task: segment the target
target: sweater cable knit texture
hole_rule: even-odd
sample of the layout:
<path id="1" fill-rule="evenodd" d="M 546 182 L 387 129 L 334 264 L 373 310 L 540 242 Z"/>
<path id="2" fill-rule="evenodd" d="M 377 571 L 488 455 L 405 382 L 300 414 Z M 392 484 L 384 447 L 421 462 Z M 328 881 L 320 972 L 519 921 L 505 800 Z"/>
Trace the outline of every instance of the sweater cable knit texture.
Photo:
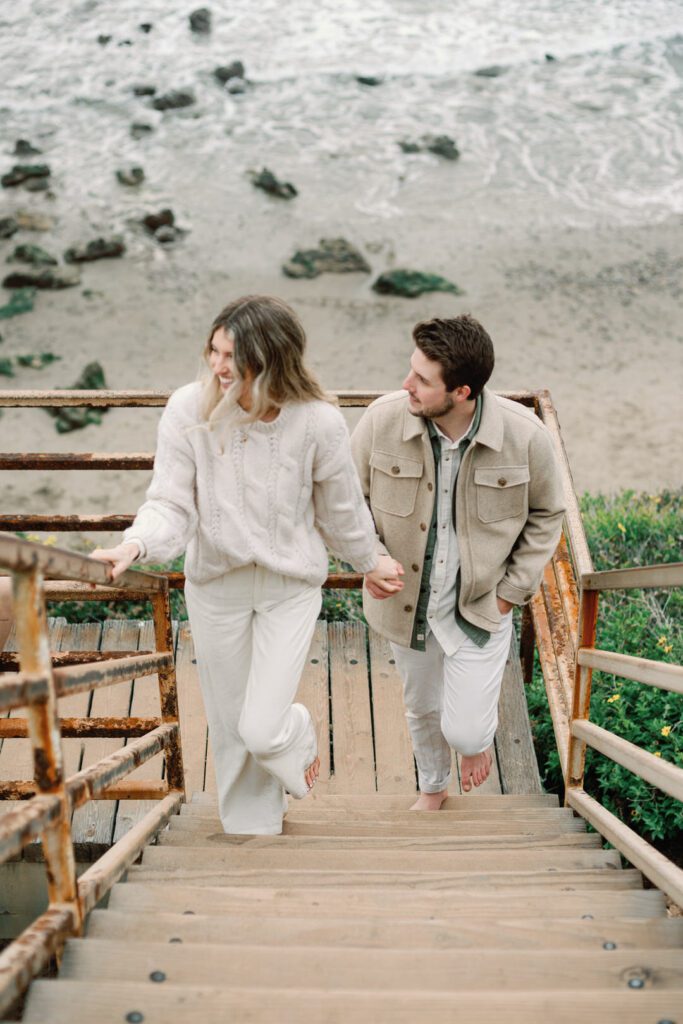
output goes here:
<path id="1" fill-rule="evenodd" d="M 377 562 L 375 532 L 352 461 L 347 428 L 340 411 L 329 403 L 318 401 L 285 405 L 274 421 L 239 424 L 227 438 L 225 425 L 210 432 L 201 421 L 199 409 L 202 386 L 198 381 L 174 392 L 160 420 L 153 478 L 145 501 L 123 539 L 140 541 L 147 561 L 167 562 L 186 550 L 185 574 L 192 583 L 204 583 L 242 565 L 256 563 L 283 575 L 303 579 L 316 587 L 326 579 L 328 563 L 326 546 L 360 572 L 372 571 Z"/>

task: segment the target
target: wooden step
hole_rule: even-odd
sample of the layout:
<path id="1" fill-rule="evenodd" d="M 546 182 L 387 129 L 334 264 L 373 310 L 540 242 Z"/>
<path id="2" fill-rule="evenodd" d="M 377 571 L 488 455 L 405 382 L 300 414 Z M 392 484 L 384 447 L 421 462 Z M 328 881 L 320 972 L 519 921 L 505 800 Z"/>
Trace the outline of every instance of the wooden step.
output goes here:
<path id="1" fill-rule="evenodd" d="M 479 836 L 466 835 L 416 836 L 412 837 L 398 836 L 239 836 L 226 834 L 219 828 L 216 832 L 215 825 L 199 828 L 183 820 L 158 833 L 157 844 L 163 846 L 215 848 L 230 848 L 255 851 L 269 849 L 292 850 L 381 850 L 444 851 L 504 849 L 512 852 L 530 849 L 573 849 L 602 848 L 602 839 L 599 834 L 586 832 L 561 832 L 502 834 Z"/>
<path id="2" fill-rule="evenodd" d="M 146 869 L 195 869 L 225 871 L 236 869 L 264 870 L 275 869 L 343 871 L 347 870 L 437 872 L 495 871 L 518 870 L 546 870 L 557 871 L 606 868 L 621 869 L 621 860 L 618 851 L 597 849 L 504 850 L 479 849 L 472 851 L 453 851 L 349 850 L 329 849 L 324 851 L 307 849 L 290 850 L 286 848 L 250 849 L 208 846 L 200 849 L 163 845 L 146 848 L 141 865 Z"/>
<path id="3" fill-rule="evenodd" d="M 574 833 L 587 831 L 584 819 L 569 817 L 553 820 L 542 818 L 533 819 L 497 818 L 449 819 L 444 815 L 411 815 L 403 820 L 391 822 L 381 817 L 366 821 L 350 821 L 342 819 L 317 819 L 289 821 L 286 817 L 283 823 L 283 834 L 291 836 L 315 835 L 326 836 L 431 836 L 445 835 L 464 836 L 483 836 L 509 834 L 542 834 L 564 832 Z M 223 831 L 218 818 L 204 819 L 206 827 L 213 832 Z"/>
<path id="4" fill-rule="evenodd" d="M 578 820 L 571 808 L 551 807 L 528 807 L 478 806 L 443 809 L 438 812 L 415 811 L 405 808 L 387 808 L 367 806 L 353 807 L 338 807 L 319 803 L 308 805 L 304 802 L 292 802 L 284 819 L 289 822 L 315 820 L 357 821 L 380 820 L 388 822 L 414 822 L 501 821 L 557 821 Z M 216 809 L 200 805 L 184 804 L 180 810 L 180 817 L 187 818 L 219 820 Z"/>
<path id="5" fill-rule="evenodd" d="M 666 901 L 661 891 L 636 889 L 619 891 L 581 890 L 559 892 L 552 890 L 476 890 L 470 887 L 458 892 L 457 900 L 445 900 L 442 892 L 416 892 L 383 888 L 331 890 L 306 888 L 294 889 L 268 889 L 248 887 L 190 886 L 180 883 L 162 885 L 130 881 L 113 886 L 108 905 L 115 910 L 142 912 L 172 912 L 206 914 L 241 914 L 255 911 L 259 914 L 354 918 L 364 914 L 375 917 L 414 917 L 418 919 L 465 917 L 475 913 L 489 918 L 510 917 L 569 918 L 595 920 L 608 917 L 658 917 L 666 914 Z"/>
<path id="6" fill-rule="evenodd" d="M 301 801 L 290 798 L 290 806 L 327 806 L 340 808 L 351 807 L 368 807 L 399 810 L 408 808 L 418 796 L 417 792 L 401 794 L 365 793 L 351 794 L 323 793 L 316 787 Z M 468 794 L 449 795 L 442 809 L 456 810 L 462 807 L 471 809 L 477 807 L 559 807 L 559 800 L 557 794 L 500 794 L 482 793 L 475 789 Z M 186 806 L 216 806 L 216 797 L 214 793 L 194 792 Z"/>
<path id="7" fill-rule="evenodd" d="M 164 983 L 81 982 L 66 980 L 34 982 L 23 1019 L 29 1024 L 120 1024 L 136 1012 L 146 1024 L 175 1024 L 199 1021 L 203 1024 L 226 1024 L 226 1020 L 264 1024 L 382 1024 L 437 1024 L 550 1024 L 640 1024 L 654 1024 L 665 1021 L 679 1022 L 683 990 L 659 991 L 567 991 L 503 993 L 497 990 L 485 993 L 437 993 L 404 990 L 382 993 L 351 991 L 254 988 L 231 989 L 197 986 L 177 986 Z"/>
<path id="8" fill-rule="evenodd" d="M 236 945 L 300 945 L 412 949 L 476 948 L 503 949 L 587 949 L 602 953 L 606 944 L 617 949 L 683 948 L 683 918 L 666 918 L 645 920 L 614 919 L 607 921 L 561 919 L 467 919 L 419 921 L 399 918 L 317 919 L 298 917 L 205 915 L 157 912 L 149 913 L 109 910 L 93 910 L 88 922 L 87 937 L 142 942 L 202 943 Z"/>
<path id="9" fill-rule="evenodd" d="M 675 989 L 683 993 L 683 961 L 679 950 L 586 951 L 536 951 L 533 957 L 515 950 L 493 951 L 480 947 L 464 958 L 459 950 L 365 950 L 295 946 L 278 949 L 276 954 L 259 945 L 229 948 L 204 944 L 186 948 L 174 943 L 128 943 L 111 940 L 75 939 L 66 944 L 59 976 L 65 979 L 147 983 L 155 972 L 161 972 L 169 985 L 217 986 L 223 988 L 244 986 L 304 989 L 311 988 L 392 991 L 400 984 L 400 988 L 458 992 L 497 989 L 529 991 L 580 987 L 582 991 L 598 989 L 626 990 L 630 978 L 642 979 L 650 990 Z"/>

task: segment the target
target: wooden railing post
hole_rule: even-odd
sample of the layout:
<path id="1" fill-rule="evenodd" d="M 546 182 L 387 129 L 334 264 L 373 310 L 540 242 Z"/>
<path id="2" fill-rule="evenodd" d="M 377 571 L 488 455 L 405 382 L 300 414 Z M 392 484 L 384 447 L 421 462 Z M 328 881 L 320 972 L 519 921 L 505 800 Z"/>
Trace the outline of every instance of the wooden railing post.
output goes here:
<path id="1" fill-rule="evenodd" d="M 585 588 L 581 590 L 579 613 L 578 647 L 575 662 L 575 669 L 567 767 L 567 775 L 565 781 L 566 791 L 573 789 L 583 789 L 585 762 L 586 742 L 572 735 L 571 724 L 577 719 L 589 720 L 590 714 L 590 706 L 592 675 L 592 668 L 578 664 L 578 650 L 595 647 L 596 626 L 598 607 L 598 591 Z"/>
<path id="2" fill-rule="evenodd" d="M 185 788 L 179 716 L 179 711 L 175 663 L 172 658 L 170 667 L 159 670 L 158 675 L 161 709 L 162 722 L 178 724 L 178 728 L 165 753 L 166 774 L 169 790 L 184 793 Z M 164 587 L 152 596 L 152 603 L 156 651 L 173 654 L 173 632 L 168 581 L 164 581 Z"/>
<path id="3" fill-rule="evenodd" d="M 55 820 L 46 827 L 42 839 L 47 871 L 49 904 L 69 904 L 73 912 L 74 932 L 79 933 L 83 924 L 78 896 L 75 859 L 71 833 L 71 805 L 65 786 L 64 763 L 56 696 L 49 647 L 42 574 L 36 566 L 14 573 L 14 600 L 19 661 L 21 672 L 44 675 L 49 681 L 47 697 L 43 700 L 29 702 L 27 709 L 28 731 L 32 742 L 35 780 L 40 792 L 56 796 L 60 802 L 60 810 Z"/>
<path id="4" fill-rule="evenodd" d="M 520 645 L 520 659 L 524 683 L 530 685 L 533 678 L 533 669 L 536 640 L 535 630 L 531 604 L 525 604 L 522 609 L 521 622 Z"/>

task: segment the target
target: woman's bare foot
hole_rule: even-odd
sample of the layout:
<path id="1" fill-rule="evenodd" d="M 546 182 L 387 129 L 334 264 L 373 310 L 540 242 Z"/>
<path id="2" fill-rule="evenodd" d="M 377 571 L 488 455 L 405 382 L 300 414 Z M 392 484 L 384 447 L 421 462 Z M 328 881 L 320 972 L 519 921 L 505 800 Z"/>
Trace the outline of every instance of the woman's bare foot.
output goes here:
<path id="1" fill-rule="evenodd" d="M 470 756 L 463 755 L 461 759 L 461 784 L 463 792 L 470 792 L 472 785 L 479 786 L 489 777 L 492 763 L 492 757 L 489 751 L 487 750 L 476 755 Z"/>
<path id="2" fill-rule="evenodd" d="M 448 796 L 447 790 L 434 793 L 420 793 L 417 801 L 411 806 L 410 810 L 421 811 L 438 811 Z"/>
<path id="3" fill-rule="evenodd" d="M 320 765 L 320 758 L 316 757 L 305 773 L 305 778 L 306 784 L 309 790 L 313 787 L 319 775 Z"/>

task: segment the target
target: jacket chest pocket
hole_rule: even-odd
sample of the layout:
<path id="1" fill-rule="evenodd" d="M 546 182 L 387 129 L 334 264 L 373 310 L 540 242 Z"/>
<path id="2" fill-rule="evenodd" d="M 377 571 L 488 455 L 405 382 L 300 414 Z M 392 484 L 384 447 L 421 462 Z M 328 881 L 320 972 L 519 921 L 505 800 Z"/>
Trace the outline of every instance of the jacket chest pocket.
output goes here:
<path id="1" fill-rule="evenodd" d="M 528 483 L 530 478 L 528 466 L 504 466 L 475 469 L 474 478 L 476 489 L 478 518 L 485 523 L 491 523 L 525 514 L 528 507 Z"/>
<path id="2" fill-rule="evenodd" d="M 374 451 L 370 459 L 371 476 L 370 497 L 373 509 L 401 517 L 407 517 L 414 511 L 419 483 L 423 473 L 423 463 L 417 460 L 382 452 Z"/>

